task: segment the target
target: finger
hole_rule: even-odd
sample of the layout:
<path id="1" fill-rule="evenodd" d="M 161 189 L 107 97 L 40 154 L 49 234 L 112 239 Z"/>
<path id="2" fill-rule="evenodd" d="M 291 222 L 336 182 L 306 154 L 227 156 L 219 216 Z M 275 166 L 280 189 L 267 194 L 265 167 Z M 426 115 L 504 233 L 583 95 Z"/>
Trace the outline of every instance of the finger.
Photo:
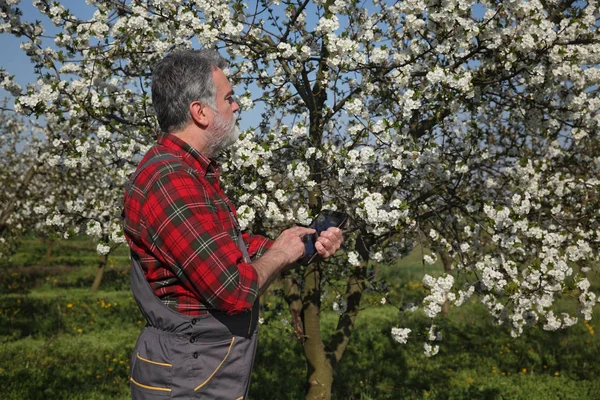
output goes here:
<path id="1" fill-rule="evenodd" d="M 318 254 L 322 256 L 323 258 L 327 258 L 333 254 L 333 252 L 330 252 L 321 242 L 317 241 L 315 244 L 315 248 L 316 248 Z"/>
<path id="2" fill-rule="evenodd" d="M 325 232 L 327 232 L 332 233 L 337 235 L 342 236 L 342 230 L 340 228 L 336 227 L 329 227 Z"/>
<path id="3" fill-rule="evenodd" d="M 343 237 L 341 233 L 341 230 L 340 232 L 332 231 L 323 231 L 319 237 L 320 238 L 326 238 L 338 248 L 340 247 L 342 242 L 343 242 Z"/>
<path id="4" fill-rule="evenodd" d="M 331 227 L 325 231 L 320 234 L 324 234 L 332 240 L 338 240 L 341 242 L 343 239 L 343 231 L 340 229 L 335 227 Z"/>
<path id="5" fill-rule="evenodd" d="M 308 234 L 312 234 L 316 232 L 316 230 L 312 228 L 303 227 L 299 226 L 294 226 L 296 227 L 289 228 L 288 231 L 298 236 L 303 236 Z"/>
<path id="6" fill-rule="evenodd" d="M 342 236 L 341 232 L 331 231 L 328 229 L 327 231 L 323 231 L 320 233 L 320 237 L 325 237 L 333 241 L 337 241 L 341 240 Z"/>
<path id="7" fill-rule="evenodd" d="M 326 250 L 330 252 L 335 250 L 335 242 L 330 240 L 330 239 L 322 236 L 317 239 L 316 243 L 320 243 Z"/>
<path id="8" fill-rule="evenodd" d="M 319 238 L 315 245 L 317 252 L 319 252 L 319 248 L 322 248 L 322 253 L 318 253 L 325 257 L 325 258 L 330 256 L 336 253 L 336 252 L 340 247 L 340 243 L 336 241 L 333 241 L 333 242 L 326 238 Z"/>

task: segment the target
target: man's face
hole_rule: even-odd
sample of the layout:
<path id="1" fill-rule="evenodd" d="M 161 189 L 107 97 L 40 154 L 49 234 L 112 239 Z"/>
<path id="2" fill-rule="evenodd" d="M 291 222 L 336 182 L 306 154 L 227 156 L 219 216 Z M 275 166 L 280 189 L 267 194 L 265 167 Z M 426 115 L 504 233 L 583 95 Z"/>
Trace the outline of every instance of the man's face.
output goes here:
<path id="1" fill-rule="evenodd" d="M 239 110 L 239 105 L 235 101 L 233 97 L 234 91 L 229 81 L 221 69 L 215 69 L 212 74 L 213 80 L 216 90 L 216 105 L 219 112 L 225 119 L 229 119 L 233 114 Z"/>
<path id="2" fill-rule="evenodd" d="M 233 98 L 233 90 L 231 85 L 222 70 L 218 69 L 213 72 L 213 80 L 216 90 L 216 111 L 212 110 L 213 117 L 208 127 L 209 141 L 207 152 L 211 156 L 215 156 L 235 142 L 239 136 L 239 130 L 236 124 L 236 118 L 235 113 L 240 108 Z"/>

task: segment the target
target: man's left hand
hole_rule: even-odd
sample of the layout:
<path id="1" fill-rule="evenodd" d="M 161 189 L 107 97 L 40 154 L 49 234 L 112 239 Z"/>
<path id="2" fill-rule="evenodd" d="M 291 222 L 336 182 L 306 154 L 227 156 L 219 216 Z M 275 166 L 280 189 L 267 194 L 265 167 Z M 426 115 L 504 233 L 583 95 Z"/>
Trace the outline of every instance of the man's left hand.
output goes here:
<path id="1" fill-rule="evenodd" d="M 315 244 L 316 251 L 321 257 L 326 258 L 331 256 L 340 248 L 343 241 L 343 234 L 341 229 L 334 227 L 329 227 L 326 231 L 322 231 Z"/>

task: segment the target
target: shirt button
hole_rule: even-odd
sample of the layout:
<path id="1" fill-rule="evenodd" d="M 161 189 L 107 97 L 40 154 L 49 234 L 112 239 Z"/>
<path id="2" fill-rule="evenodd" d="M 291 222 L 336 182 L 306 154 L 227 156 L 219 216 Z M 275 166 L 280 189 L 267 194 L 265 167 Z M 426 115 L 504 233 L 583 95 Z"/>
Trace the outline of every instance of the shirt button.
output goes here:
<path id="1" fill-rule="evenodd" d="M 191 321 L 192 325 L 195 325 L 197 321 L 196 319 L 192 319 Z"/>
<path id="2" fill-rule="evenodd" d="M 193 358 L 196 358 L 194 359 L 198 358 L 198 353 L 196 352 L 193 353 Z"/>

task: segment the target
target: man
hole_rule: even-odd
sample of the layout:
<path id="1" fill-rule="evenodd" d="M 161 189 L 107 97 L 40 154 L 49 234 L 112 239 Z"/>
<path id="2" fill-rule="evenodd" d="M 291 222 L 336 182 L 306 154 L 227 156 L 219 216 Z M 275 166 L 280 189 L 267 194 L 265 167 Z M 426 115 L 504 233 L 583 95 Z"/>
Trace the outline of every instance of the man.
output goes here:
<path id="1" fill-rule="evenodd" d="M 132 397 L 136 399 L 167 397 L 174 399 L 200 398 L 213 399 L 242 399 L 247 396 L 257 340 L 258 298 L 282 269 L 298 260 L 304 253 L 303 235 L 315 233 L 312 229 L 297 226 L 283 231 L 276 241 L 241 231 L 235 216 L 235 209 L 219 185 L 219 170 L 214 157 L 238 138 L 235 114 L 239 108 L 233 97 L 232 87 L 222 70 L 227 64 L 216 52 L 189 50 L 170 53 L 153 70 L 152 99 L 162 133 L 157 145 L 150 149 L 131 178 L 125 195 L 123 217 L 124 231 L 132 253 L 132 290 L 147 323 L 138 340 L 132 356 L 130 377 Z M 338 228 L 331 228 L 321 234 L 315 246 L 320 255 L 326 258 L 338 251 L 343 235 Z"/>

